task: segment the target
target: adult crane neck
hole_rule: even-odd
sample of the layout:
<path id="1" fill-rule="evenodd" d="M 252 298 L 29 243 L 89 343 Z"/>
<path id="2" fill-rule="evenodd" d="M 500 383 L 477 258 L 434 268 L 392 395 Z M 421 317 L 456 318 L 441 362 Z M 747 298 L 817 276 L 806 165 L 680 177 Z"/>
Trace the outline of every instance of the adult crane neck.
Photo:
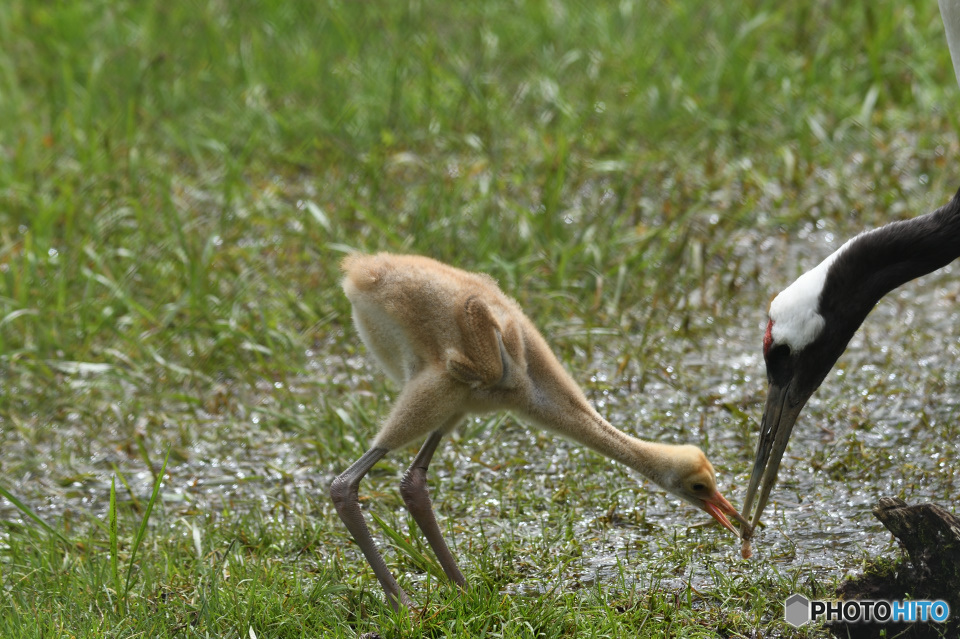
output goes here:
<path id="1" fill-rule="evenodd" d="M 886 294 L 908 281 L 942 268 L 960 256 L 960 190 L 950 202 L 931 213 L 907 220 L 895 222 L 857 236 L 841 249 L 828 270 L 819 299 L 818 311 L 828 323 L 848 323 L 857 327 L 878 301 Z"/>

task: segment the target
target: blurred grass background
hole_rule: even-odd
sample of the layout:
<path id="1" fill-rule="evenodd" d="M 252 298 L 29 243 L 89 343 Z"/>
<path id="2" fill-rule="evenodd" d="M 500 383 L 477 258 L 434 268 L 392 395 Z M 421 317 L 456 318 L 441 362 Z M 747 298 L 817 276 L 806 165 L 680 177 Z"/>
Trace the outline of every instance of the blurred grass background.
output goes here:
<path id="1" fill-rule="evenodd" d="M 957 90 L 936 3 L 881 1 L 785 3 L 490 1 L 481 3 L 248 1 L 10 2 L 0 4 L 0 431 L 2 481 L 67 530 L 83 531 L 87 544 L 62 548 L 22 522 L 9 521 L 1 543 L 3 636 L 31 636 L 30 624 L 74 636 L 244 633 L 254 612 L 283 623 L 261 636 L 355 635 L 375 581 L 345 581 L 338 558 L 330 559 L 314 586 L 298 580 L 296 559 L 244 568 L 282 592 L 306 588 L 312 612 L 293 624 L 301 604 L 277 610 L 239 598 L 230 607 L 183 594 L 168 616 L 156 612 L 157 592 L 212 592 L 221 572 L 174 566 L 192 544 L 157 531 L 155 545 L 141 552 L 144 598 L 122 603 L 99 581 L 103 499 L 71 519 L 44 487 L 107 478 L 120 468 L 155 472 L 169 446 L 172 465 L 191 460 L 197 440 L 237 437 L 247 453 L 265 439 L 288 437 L 314 447 L 324 468 L 346 467 L 362 450 L 388 400 L 360 401 L 354 379 L 328 374 L 359 349 L 339 286 L 338 261 L 349 250 L 415 252 L 492 274 L 523 305 L 579 380 L 585 378 L 596 341 L 617 354 L 622 379 L 634 389 L 663 366 L 663 340 L 709 340 L 716 323 L 761 316 L 769 297 L 798 274 L 758 243 L 824 228 L 847 234 L 944 203 L 956 188 Z M 271 557 L 262 522 L 241 515 L 208 524 L 207 537 L 261 539 L 249 545 Z M 542 636 L 609 636 L 622 620 L 571 621 L 533 623 Z M 741 636 L 762 617 L 776 628 L 782 584 L 766 592 L 754 620 L 729 621 L 727 636 Z M 306 549 L 339 520 L 302 523 Z M 561 615 L 554 599 L 502 617 Z M 207 430 L 211 417 L 248 424 L 243 434 Z M 473 603 L 481 610 L 500 604 L 495 587 Z M 463 621 L 472 609 L 462 603 L 442 619 Z M 133 527 L 143 512 L 132 506 L 119 516 Z M 759 244 L 755 255 L 743 250 L 744 237 Z"/>

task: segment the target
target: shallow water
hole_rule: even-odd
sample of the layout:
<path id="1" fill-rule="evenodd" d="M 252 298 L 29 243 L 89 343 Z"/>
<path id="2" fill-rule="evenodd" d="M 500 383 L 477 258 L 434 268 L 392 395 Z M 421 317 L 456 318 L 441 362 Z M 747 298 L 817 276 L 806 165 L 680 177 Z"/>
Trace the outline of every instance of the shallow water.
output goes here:
<path id="1" fill-rule="evenodd" d="M 704 514 L 669 497 L 638 476 L 570 443 L 505 419 L 474 419 L 437 452 L 430 479 L 442 525 L 452 530 L 453 546 L 480 552 L 506 538 L 526 552 L 528 578 L 513 585 L 520 592 L 614 584 L 696 588 L 713 584 L 715 572 L 756 576 L 773 564 L 782 569 L 812 569 L 825 580 L 858 570 L 864 557 L 890 552 L 893 539 L 872 516 L 871 508 L 881 496 L 898 496 L 910 502 L 934 501 L 954 510 L 960 481 L 960 432 L 957 427 L 960 341 L 956 266 L 907 285 L 882 300 L 804 412 L 795 430 L 764 518 L 767 525 L 754 539 L 754 560 L 741 560 L 738 543 Z M 765 384 L 759 346 L 766 319 L 760 301 L 790 281 L 785 274 L 778 283 L 742 284 L 742 310 L 719 317 L 693 312 L 688 334 L 665 335 L 651 346 L 646 371 L 631 363 L 622 377 L 617 371 L 624 344 L 605 335 L 569 364 L 598 408 L 612 423 L 645 439 L 701 444 L 716 467 L 722 492 L 736 505 L 741 504 L 752 461 Z M 338 525 L 326 496 L 329 481 L 354 460 L 320 453 L 304 440 L 324 434 L 280 429 L 270 417 L 275 393 L 281 390 L 303 399 L 298 409 L 309 416 L 311 403 L 323 394 L 330 403 L 351 396 L 366 404 L 386 387 L 363 355 L 343 357 L 341 336 L 315 348 L 311 366 L 285 390 L 266 383 L 226 412 L 184 407 L 191 420 L 189 447 L 171 461 L 162 494 L 167 511 L 184 514 L 258 511 L 269 518 L 321 516 Z M 148 498 L 154 478 L 136 454 L 104 443 L 127 440 L 115 425 L 91 442 L 88 417 L 68 415 L 53 437 L 30 445 L 10 428 L 1 435 L 6 460 L 34 458 L 47 446 L 50 461 L 19 465 L 5 484 L 51 522 L 61 515 L 81 524 L 86 515 L 104 519 L 114 463 L 141 501 Z M 761 273 L 778 263 L 786 273 L 809 268 L 843 242 L 828 231 L 814 229 L 798 238 L 761 239 L 750 231 L 737 236 L 735 253 Z M 395 497 L 399 470 L 408 462 L 399 454 L 360 487 L 367 496 L 393 494 L 392 500 L 369 499 L 369 505 L 400 503 Z M 581 546 L 580 559 L 549 577 L 538 571 L 538 559 L 556 543 Z M 71 377 L 75 393 L 98 384 L 97 373 Z M 668 565 L 680 547 L 688 549 L 693 559 L 684 570 Z M 0 518 L 22 522 L 22 514 L 2 500 Z M 176 445 L 177 424 L 169 423 L 170 441 Z M 379 398 L 379 412 L 387 410 L 388 398 Z M 243 392 L 225 385 L 224 396 Z"/>

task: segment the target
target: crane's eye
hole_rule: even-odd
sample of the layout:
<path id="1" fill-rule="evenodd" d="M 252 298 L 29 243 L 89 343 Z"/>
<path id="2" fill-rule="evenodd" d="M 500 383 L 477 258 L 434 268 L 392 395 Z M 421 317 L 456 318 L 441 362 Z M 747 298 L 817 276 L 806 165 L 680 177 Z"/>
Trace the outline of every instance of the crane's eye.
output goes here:
<path id="1" fill-rule="evenodd" d="M 779 344 L 772 347 L 764 353 L 768 377 L 771 380 L 779 380 L 790 376 L 791 362 L 791 348 L 786 344 Z"/>
<path id="2" fill-rule="evenodd" d="M 779 344 L 774 346 L 773 346 L 767 350 L 766 357 L 767 361 L 789 358 L 791 350 L 788 344 Z"/>
<path id="3" fill-rule="evenodd" d="M 784 343 L 778 344 L 774 342 L 773 331 L 775 322 L 769 318 L 763 340 L 763 355 L 768 364 L 768 368 L 770 360 L 783 359 L 788 359 L 790 355 L 790 347 Z"/>

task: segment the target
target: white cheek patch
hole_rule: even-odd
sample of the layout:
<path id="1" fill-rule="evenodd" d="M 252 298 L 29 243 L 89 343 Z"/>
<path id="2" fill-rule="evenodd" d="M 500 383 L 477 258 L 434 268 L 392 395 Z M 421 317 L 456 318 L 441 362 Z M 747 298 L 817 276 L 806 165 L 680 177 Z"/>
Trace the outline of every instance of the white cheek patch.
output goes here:
<path id="1" fill-rule="evenodd" d="M 806 272 L 774 298 L 770 305 L 769 316 L 773 323 L 771 333 L 773 345 L 787 344 L 793 352 L 801 350 L 815 340 L 824 328 L 825 321 L 818 311 L 819 300 L 826 278 L 831 266 L 843 251 L 860 236 L 850 240 L 812 269 Z"/>
<path id="2" fill-rule="evenodd" d="M 792 287 L 787 289 L 777 297 L 771 305 L 770 318 L 773 323 L 771 332 L 773 345 L 787 344 L 794 353 L 801 350 L 815 340 L 822 330 L 825 324 L 825 320 L 816 310 L 817 295 L 807 297 L 807 291 L 792 291 Z M 803 297 L 792 297 L 779 304 L 775 303 L 782 298 L 784 293 L 789 293 L 799 296 L 803 292 Z"/>

